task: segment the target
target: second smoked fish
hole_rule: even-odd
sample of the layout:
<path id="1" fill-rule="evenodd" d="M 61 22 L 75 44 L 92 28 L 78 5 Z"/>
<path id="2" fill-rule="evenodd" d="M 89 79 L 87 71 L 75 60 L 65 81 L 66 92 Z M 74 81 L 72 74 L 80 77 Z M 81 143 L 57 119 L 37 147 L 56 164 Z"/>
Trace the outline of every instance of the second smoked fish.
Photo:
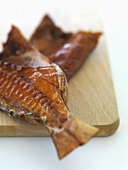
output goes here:
<path id="1" fill-rule="evenodd" d="M 55 63 L 63 70 L 66 75 L 67 80 L 69 80 L 82 65 L 84 62 L 95 48 L 98 42 L 98 40 L 101 34 L 101 32 L 94 32 L 96 33 L 91 32 L 79 31 L 75 33 L 67 33 L 63 32 L 60 28 L 55 25 L 51 18 L 47 15 L 45 15 L 41 22 L 33 34 L 30 39 L 31 44 L 33 44 L 40 52 L 48 57 L 51 61 Z"/>

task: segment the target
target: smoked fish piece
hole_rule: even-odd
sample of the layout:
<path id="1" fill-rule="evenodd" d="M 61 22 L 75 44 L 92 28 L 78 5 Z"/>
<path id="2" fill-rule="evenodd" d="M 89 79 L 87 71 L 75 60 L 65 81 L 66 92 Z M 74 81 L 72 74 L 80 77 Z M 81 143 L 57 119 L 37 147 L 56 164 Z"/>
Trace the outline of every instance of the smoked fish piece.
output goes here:
<path id="1" fill-rule="evenodd" d="M 20 66 L 19 67 L 19 68 L 22 66 L 30 66 L 37 67 L 44 66 L 48 66 L 52 64 L 50 60 L 38 51 L 36 48 L 29 44 L 29 43 L 25 38 L 17 27 L 13 26 L 12 27 L 12 28 L 8 35 L 7 42 L 3 44 L 3 50 L 0 54 L 0 61 L 1 61 L 12 64 Z M 61 88 L 62 93 L 63 91 L 63 97 L 66 102 L 67 100 L 67 83 L 65 83 L 66 81 L 64 74 L 62 74 L 63 76 L 60 83 L 62 83 Z M 59 71 L 60 70 L 59 67 L 58 68 L 56 64 L 56 69 L 57 67 Z"/>
<path id="2" fill-rule="evenodd" d="M 58 73 L 58 68 L 54 65 L 47 66 L 34 68 L 30 67 L 22 67 L 12 64 L 5 62 L 1 62 L 0 65 L 0 108 L 5 112 L 14 117 L 17 117 L 24 120 L 34 124 L 39 124 L 37 123 L 43 124 L 47 127 L 51 134 L 57 150 L 58 152 L 59 158 L 62 158 L 78 146 L 83 144 L 87 142 L 90 138 L 96 134 L 98 130 L 94 127 L 87 125 L 81 121 L 72 114 L 71 114 L 66 105 L 62 95 L 60 84 L 59 85 L 58 77 L 61 78 L 60 71 Z"/>
<path id="3" fill-rule="evenodd" d="M 7 41 L 4 45 L 4 49 L 0 56 L 0 109 L 10 115 L 17 118 L 22 119 L 28 122 L 36 125 L 41 124 L 46 126 L 51 134 L 54 143 L 58 153 L 60 159 L 79 146 L 84 144 L 92 137 L 98 132 L 98 129 L 92 126 L 88 125 L 84 123 L 73 115 L 66 105 L 67 101 L 67 81 L 63 72 L 56 64 L 50 63 L 48 59 L 44 55 L 38 53 L 34 53 L 36 49 L 27 43 L 27 40 L 21 42 L 22 38 L 22 34 L 19 32 L 17 28 L 13 27 L 10 33 Z M 33 59 L 37 57 L 37 55 L 43 64 L 36 65 L 38 62 Z M 26 53 L 29 54 L 30 64 L 26 58 L 27 57 Z M 18 39 L 20 39 L 18 45 Z M 21 64 L 19 61 L 20 58 Z M 36 63 L 35 65 L 34 60 Z"/>
<path id="4" fill-rule="evenodd" d="M 51 56 L 49 55 L 56 53 L 66 42 L 72 35 L 72 33 L 64 33 L 60 28 L 55 25 L 51 18 L 47 15 L 45 15 L 41 22 L 33 34 L 30 39 L 30 43 L 34 45 L 41 53 L 49 57 Z"/>
<path id="5" fill-rule="evenodd" d="M 33 34 L 30 39 L 31 44 L 33 44 L 40 52 L 48 57 L 51 61 L 55 63 L 63 70 L 66 75 L 67 80 L 69 80 L 79 69 L 90 54 L 95 48 L 98 42 L 98 40 L 101 34 L 101 32 L 94 32 L 96 33 L 91 32 L 79 31 L 75 33 L 67 33 L 63 32 L 60 28 L 55 25 L 51 18 L 47 15 L 45 15 L 41 22 Z"/>
<path id="6" fill-rule="evenodd" d="M 27 39 L 25 39 L 25 38 L 17 27 L 13 26 L 12 27 L 10 33 L 9 31 L 7 42 L 3 44 L 3 50 L 0 54 L 0 60 L 2 61 L 6 61 L 15 64 L 23 65 L 36 66 L 42 66 L 49 65 L 51 62 L 48 58 L 39 52 L 38 50 L 28 43 Z"/>

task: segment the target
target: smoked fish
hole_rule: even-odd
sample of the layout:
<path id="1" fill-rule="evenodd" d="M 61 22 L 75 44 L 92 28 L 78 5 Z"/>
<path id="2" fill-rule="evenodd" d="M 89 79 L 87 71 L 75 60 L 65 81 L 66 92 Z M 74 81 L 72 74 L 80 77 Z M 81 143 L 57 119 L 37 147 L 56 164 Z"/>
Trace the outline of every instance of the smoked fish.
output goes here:
<path id="1" fill-rule="evenodd" d="M 45 125 L 49 131 L 51 135 L 56 148 L 60 159 L 79 146 L 84 144 L 93 136 L 98 132 L 98 129 L 92 126 L 86 124 L 80 120 L 74 115 L 70 111 L 67 106 L 68 87 L 67 82 L 65 75 L 58 65 L 53 63 L 46 57 L 42 54 L 24 38 L 20 31 L 15 27 L 13 26 L 8 36 L 8 40 L 3 46 L 3 51 L 0 55 L 0 109 L 7 114 L 12 116 L 26 121 L 35 125 L 40 124 Z"/>
<path id="2" fill-rule="evenodd" d="M 32 35 L 30 39 L 30 43 L 34 45 L 40 52 L 48 57 L 51 61 L 55 63 L 62 69 L 66 76 L 67 80 L 69 80 L 79 69 L 87 58 L 89 57 L 90 53 L 94 50 L 98 43 L 98 40 L 101 34 L 101 32 L 91 32 L 79 31 L 75 33 L 71 33 L 71 32 L 66 33 L 60 28 L 55 25 L 51 18 L 47 15 L 45 15 L 41 22 Z"/>

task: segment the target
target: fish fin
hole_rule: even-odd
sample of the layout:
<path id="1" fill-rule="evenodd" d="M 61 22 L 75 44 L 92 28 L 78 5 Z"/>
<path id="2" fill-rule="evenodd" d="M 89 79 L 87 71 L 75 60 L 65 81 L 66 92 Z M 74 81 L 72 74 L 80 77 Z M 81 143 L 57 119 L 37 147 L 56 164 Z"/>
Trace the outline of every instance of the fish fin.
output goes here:
<path id="1" fill-rule="evenodd" d="M 25 51 L 29 50 L 33 49 L 32 48 L 28 42 L 17 27 L 13 26 L 12 26 L 11 30 L 8 35 L 8 39 L 7 39 L 6 43 L 3 44 L 3 51 L 0 55 L 1 56 L 7 56 L 14 55 L 18 55 L 25 52 Z"/>
<path id="2" fill-rule="evenodd" d="M 30 42 L 32 42 L 39 39 L 43 38 L 47 38 L 51 37 L 52 38 L 56 38 L 64 36 L 65 33 L 58 27 L 55 25 L 51 18 L 47 15 L 45 15 L 39 25 L 36 29 L 34 33 L 32 35 L 30 39 Z"/>
<path id="3" fill-rule="evenodd" d="M 56 147 L 58 154 L 58 155 L 60 159 L 67 155 L 69 153 L 80 145 L 82 145 L 88 142 L 90 139 L 92 137 L 98 133 L 98 129 L 92 126 L 88 125 L 81 121 L 79 119 L 72 115 L 70 115 L 69 118 L 69 120 L 65 123 L 62 131 L 58 132 L 54 132 L 52 136 L 52 138 Z"/>

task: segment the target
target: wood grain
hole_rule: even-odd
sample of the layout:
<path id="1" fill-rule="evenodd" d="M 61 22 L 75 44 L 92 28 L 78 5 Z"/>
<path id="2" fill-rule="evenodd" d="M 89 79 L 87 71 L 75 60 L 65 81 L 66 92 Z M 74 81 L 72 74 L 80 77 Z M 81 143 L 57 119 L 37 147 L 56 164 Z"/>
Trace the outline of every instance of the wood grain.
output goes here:
<path id="1" fill-rule="evenodd" d="M 110 69 L 108 60 L 108 56 L 106 44 L 104 36 L 102 36 L 98 46 L 81 68 L 74 76 L 69 83 L 69 98 L 68 107 L 75 115 L 88 124 L 93 125 L 99 128 L 100 130 L 97 136 L 108 136 L 113 134 L 117 129 L 119 125 L 119 118 L 117 110 L 117 106 L 114 91 Z M 49 136 L 50 134 L 44 126 L 39 126 L 31 125 L 27 123 L 10 117 L 4 113 L 0 111 L 0 136 Z M 100 24 L 98 17 L 93 23 L 98 29 Z"/>
<path id="2" fill-rule="evenodd" d="M 76 113 L 79 118 L 88 124 L 93 125 L 99 128 L 101 130 L 100 131 L 97 136 L 105 136 L 112 135 L 117 129 L 119 125 L 119 118 L 117 109 L 117 105 L 115 97 L 114 91 L 110 69 L 108 60 L 108 56 L 107 49 L 104 37 L 103 36 L 97 48 L 94 52 L 93 52 L 91 56 L 79 71 L 73 78 L 69 83 L 69 103 L 68 103 L 70 110 L 74 113 Z"/>

